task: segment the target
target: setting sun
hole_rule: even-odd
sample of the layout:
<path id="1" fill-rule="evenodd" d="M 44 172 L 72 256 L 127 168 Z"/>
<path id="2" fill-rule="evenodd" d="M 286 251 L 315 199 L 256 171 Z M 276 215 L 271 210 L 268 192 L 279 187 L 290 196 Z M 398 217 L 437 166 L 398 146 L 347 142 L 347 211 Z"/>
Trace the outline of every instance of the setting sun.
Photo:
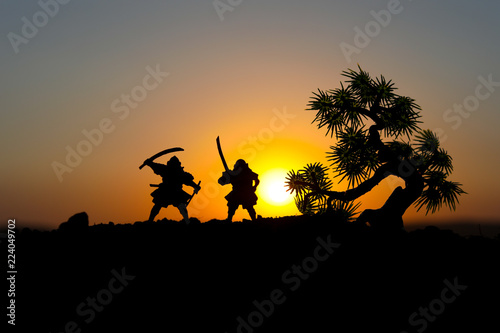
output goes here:
<path id="1" fill-rule="evenodd" d="M 268 171 L 263 174 L 260 178 L 261 182 L 258 189 L 259 195 L 265 202 L 271 205 L 278 206 L 282 206 L 287 204 L 293 201 L 293 197 L 290 193 L 286 191 L 285 182 L 287 171 L 283 169 L 276 168 Z"/>

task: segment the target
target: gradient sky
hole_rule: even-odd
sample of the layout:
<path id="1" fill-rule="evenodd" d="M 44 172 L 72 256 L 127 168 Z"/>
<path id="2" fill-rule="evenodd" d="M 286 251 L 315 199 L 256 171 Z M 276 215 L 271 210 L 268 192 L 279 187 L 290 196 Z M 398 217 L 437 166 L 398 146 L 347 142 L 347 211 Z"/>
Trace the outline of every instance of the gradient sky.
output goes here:
<path id="1" fill-rule="evenodd" d="M 202 189 L 189 206 L 190 215 L 203 221 L 226 216 L 226 195 L 231 188 L 218 186 L 215 180 L 223 171 L 214 140 L 220 135 L 228 164 L 233 165 L 237 158 L 245 158 L 253 170 L 262 175 L 272 168 L 297 169 L 308 163 L 327 162 L 325 153 L 335 142 L 311 124 L 315 113 L 304 111 L 313 90 L 338 88 L 342 70 L 356 67 L 358 63 L 373 76 L 383 75 L 395 82 L 400 94 L 412 97 L 422 108 L 422 127 L 440 131 L 444 148 L 453 156 L 455 169 L 451 179 L 462 183 L 468 195 L 461 197 L 457 211 L 451 212 L 446 208 L 433 215 L 409 210 L 405 216 L 406 222 L 471 219 L 476 221 L 499 218 L 500 209 L 498 199 L 500 159 L 498 153 L 500 113 L 500 37 L 500 3 L 496 1 L 354 1 L 298 0 L 144 1 L 72 1 L 54 6 L 55 1 L 1 1 L 0 6 L 0 104 L 1 110 L 0 221 L 15 218 L 18 223 L 36 227 L 55 227 L 75 213 L 86 210 L 92 223 L 123 223 L 146 220 L 152 204 L 149 184 L 161 181 L 148 167 L 140 171 L 138 167 L 146 158 L 164 149 L 179 146 L 186 150 L 177 154 L 187 171 L 202 182 Z M 379 208 L 396 184 L 388 179 L 362 200 L 362 208 Z M 260 198 L 255 210 L 264 217 L 299 214 L 293 204 L 274 208 Z M 57 177 L 53 162 L 67 166 L 67 147 L 87 152 L 79 161 L 73 156 L 71 171 Z M 180 220 L 181 216 L 175 208 L 169 207 L 157 216 Z M 92 134 L 96 144 L 85 145 L 85 131 Z M 240 208 L 235 219 L 248 217 Z M 43 14 L 40 3 L 44 4 L 49 14 Z M 30 25 L 35 23 L 39 26 L 35 32 Z M 146 76 L 156 71 L 156 79 Z M 482 81 L 494 81 L 486 87 Z M 136 101 L 125 98 L 134 94 Z M 157 161 L 166 163 L 167 156 Z M 344 183 L 335 188 L 345 189 Z"/>

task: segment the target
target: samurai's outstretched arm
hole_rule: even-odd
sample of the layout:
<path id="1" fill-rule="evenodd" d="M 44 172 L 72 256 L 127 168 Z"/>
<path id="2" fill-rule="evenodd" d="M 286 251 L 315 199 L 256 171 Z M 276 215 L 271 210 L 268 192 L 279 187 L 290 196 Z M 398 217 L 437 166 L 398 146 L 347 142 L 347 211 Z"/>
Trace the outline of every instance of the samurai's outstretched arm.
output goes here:
<path id="1" fill-rule="evenodd" d="M 150 167 L 152 167 L 151 168 L 155 174 L 160 175 L 161 175 L 163 170 L 166 166 L 162 164 L 153 162 L 149 159 L 148 159 L 144 161 L 144 164 Z"/>

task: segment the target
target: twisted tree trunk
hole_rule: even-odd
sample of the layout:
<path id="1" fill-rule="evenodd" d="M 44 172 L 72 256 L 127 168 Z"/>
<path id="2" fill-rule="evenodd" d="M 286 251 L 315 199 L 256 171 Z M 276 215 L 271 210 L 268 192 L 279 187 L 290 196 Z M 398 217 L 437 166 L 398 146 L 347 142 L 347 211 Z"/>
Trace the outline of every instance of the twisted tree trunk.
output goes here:
<path id="1" fill-rule="evenodd" d="M 421 195 L 424 187 L 424 182 L 422 177 L 419 172 L 415 169 L 413 173 L 408 177 L 402 177 L 405 181 L 405 187 L 404 189 L 400 186 L 395 189 L 381 208 L 375 210 L 367 209 L 361 213 L 356 222 L 357 224 L 366 225 L 367 222 L 374 228 L 380 230 L 404 230 L 403 216 L 406 211 Z"/>
<path id="2" fill-rule="evenodd" d="M 389 149 L 389 147 L 381 141 L 378 131 L 383 128 L 379 125 L 372 125 L 369 130 L 370 134 L 369 141 L 378 151 L 380 161 L 384 163 L 374 173 L 372 177 L 361 183 L 357 187 L 343 192 L 329 191 L 318 191 L 321 193 L 328 196 L 328 206 L 331 207 L 332 200 L 352 201 L 356 199 L 370 191 L 384 179 L 392 174 L 399 177 L 405 181 L 405 189 L 400 186 L 395 189 L 381 208 L 377 209 L 367 209 L 361 213 L 356 222 L 362 225 L 368 223 L 374 228 L 381 230 L 404 230 L 404 226 L 402 217 L 406 211 L 421 195 L 424 187 L 424 180 L 421 173 L 427 167 L 408 159 L 402 159 Z"/>

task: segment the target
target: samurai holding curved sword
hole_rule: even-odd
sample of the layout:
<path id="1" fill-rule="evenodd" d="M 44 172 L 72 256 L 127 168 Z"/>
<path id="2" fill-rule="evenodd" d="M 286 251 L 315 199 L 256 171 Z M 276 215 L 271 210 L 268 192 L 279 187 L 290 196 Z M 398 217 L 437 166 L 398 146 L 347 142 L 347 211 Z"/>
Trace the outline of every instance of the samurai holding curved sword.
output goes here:
<path id="1" fill-rule="evenodd" d="M 228 212 L 227 222 L 232 222 L 232 219 L 237 209 L 240 205 L 247 210 L 253 222 L 256 220 L 256 213 L 254 207 L 256 204 L 258 199 L 255 192 L 259 183 L 258 175 L 250 169 L 247 163 L 243 159 L 239 159 L 235 164 L 233 170 L 224 171 L 222 175 L 218 180 L 219 185 L 225 185 L 232 184 L 232 191 L 224 198 L 227 200 Z"/>
<path id="2" fill-rule="evenodd" d="M 154 173 L 162 177 L 162 183 L 158 185 L 157 189 L 151 193 L 154 205 L 151 210 L 148 222 L 153 222 L 155 218 L 160 211 L 162 207 L 167 207 L 170 205 L 176 206 L 186 222 L 189 223 L 189 218 L 187 210 L 187 205 L 192 196 L 184 191 L 183 190 L 183 185 L 194 187 L 194 191 L 193 195 L 197 193 L 201 187 L 194 182 L 194 177 L 189 173 L 184 171 L 180 161 L 176 156 L 173 156 L 167 163 L 166 165 L 153 162 L 151 157 L 144 162 L 144 165 L 150 166 Z"/>
<path id="3" fill-rule="evenodd" d="M 228 209 L 228 216 L 226 221 L 231 222 L 236 211 L 240 205 L 247 210 L 252 220 L 255 221 L 257 217 L 254 207 L 256 205 L 258 198 L 255 192 L 260 182 L 256 173 L 251 170 L 246 162 L 242 159 L 237 160 L 232 171 L 229 169 L 224 157 L 221 146 L 219 137 L 217 137 L 216 142 L 220 157 L 225 170 L 222 175 L 218 180 L 218 183 L 223 186 L 230 184 L 232 185 L 232 190 L 226 197 Z"/>

